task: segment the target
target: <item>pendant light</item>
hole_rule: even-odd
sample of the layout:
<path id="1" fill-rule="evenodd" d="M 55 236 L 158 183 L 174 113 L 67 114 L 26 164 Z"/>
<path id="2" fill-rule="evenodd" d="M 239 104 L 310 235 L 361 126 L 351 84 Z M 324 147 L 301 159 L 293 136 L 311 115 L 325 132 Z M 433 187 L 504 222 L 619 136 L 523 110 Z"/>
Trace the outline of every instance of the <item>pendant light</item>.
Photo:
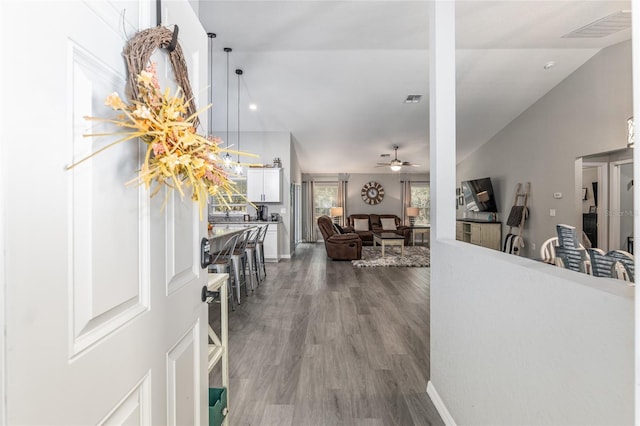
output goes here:
<path id="1" fill-rule="evenodd" d="M 229 145 L 229 54 L 233 49 L 226 47 L 223 49 L 226 54 L 226 60 L 227 64 L 226 75 L 226 85 L 227 83 L 226 92 L 226 147 L 228 151 Z M 223 157 L 224 164 L 227 168 L 231 168 L 232 158 L 227 151 Z"/>
<path id="2" fill-rule="evenodd" d="M 238 153 L 237 162 L 235 168 L 235 173 L 238 175 L 242 175 L 243 171 L 242 167 L 240 163 L 240 152 L 239 154 L 240 148 L 240 77 L 244 72 L 240 69 L 236 69 L 235 72 L 237 76 L 237 85 L 238 83 L 237 92 L 237 99 L 238 97 L 237 105 L 238 113 L 237 126 L 238 130 L 237 135 L 237 149 Z"/>

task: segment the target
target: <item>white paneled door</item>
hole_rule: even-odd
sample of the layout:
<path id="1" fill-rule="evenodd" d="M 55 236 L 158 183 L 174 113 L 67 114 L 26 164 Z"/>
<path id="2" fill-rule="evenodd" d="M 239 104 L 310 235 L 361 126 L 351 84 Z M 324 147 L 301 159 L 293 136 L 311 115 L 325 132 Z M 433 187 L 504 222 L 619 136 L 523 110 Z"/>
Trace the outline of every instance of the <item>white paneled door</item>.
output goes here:
<path id="1" fill-rule="evenodd" d="M 125 185 L 137 172 L 144 152 L 139 143 L 133 141 L 113 147 L 68 172 L 64 167 L 107 144 L 110 138 L 85 138 L 83 134 L 109 130 L 82 118 L 86 116 L 107 116 L 113 113 L 104 106 L 105 97 L 116 90 L 125 100 L 126 70 L 122 52 L 127 40 L 138 31 L 155 25 L 155 2 L 119 1 L 8 1 L 3 4 L 2 39 L 6 41 L 3 68 L 2 175 L 4 207 L 4 269 L 6 337 L 4 421 L 10 425 L 72 425 L 115 424 L 194 425 L 207 423 L 207 309 L 199 297 L 207 275 L 199 267 L 199 238 L 207 232 L 199 219 L 198 208 L 188 197 L 171 196 L 163 207 L 164 193 L 150 199 L 145 189 Z M 186 0 L 167 2 L 162 16 L 180 25 L 180 38 L 196 97 L 206 93 L 198 77 L 206 75 L 207 38 Z M 155 53 L 161 85 L 169 85 L 173 75 L 165 52 Z"/>

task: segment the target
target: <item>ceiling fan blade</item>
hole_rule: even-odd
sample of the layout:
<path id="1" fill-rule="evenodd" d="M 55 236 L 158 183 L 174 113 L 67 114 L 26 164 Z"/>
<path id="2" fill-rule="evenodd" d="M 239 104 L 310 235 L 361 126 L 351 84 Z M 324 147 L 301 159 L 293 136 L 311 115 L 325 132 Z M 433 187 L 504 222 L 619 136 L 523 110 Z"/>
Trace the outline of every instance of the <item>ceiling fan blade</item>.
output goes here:
<path id="1" fill-rule="evenodd" d="M 385 167 L 389 167 L 389 164 L 380 164 L 373 166 L 376 168 Z"/>
<path id="2" fill-rule="evenodd" d="M 391 164 L 387 163 L 382 163 L 378 162 L 380 163 L 376 163 L 376 166 L 388 166 Z"/>
<path id="3" fill-rule="evenodd" d="M 415 166 L 419 167 L 421 165 L 417 164 L 413 164 L 409 162 L 404 162 L 403 161 L 402 166 Z"/>

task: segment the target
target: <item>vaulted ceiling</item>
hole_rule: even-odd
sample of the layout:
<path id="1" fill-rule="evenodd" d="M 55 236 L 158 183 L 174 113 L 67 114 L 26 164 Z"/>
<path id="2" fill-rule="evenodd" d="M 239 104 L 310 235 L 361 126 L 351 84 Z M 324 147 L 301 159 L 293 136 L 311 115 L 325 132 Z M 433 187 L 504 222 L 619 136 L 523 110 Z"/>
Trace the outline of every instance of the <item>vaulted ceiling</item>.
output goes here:
<path id="1" fill-rule="evenodd" d="M 241 131 L 290 131 L 303 173 L 391 173 L 388 167 L 374 168 L 377 162 L 390 160 L 379 155 L 393 153 L 392 145 L 399 144 L 398 159 L 422 164 L 402 172 L 425 173 L 429 170 L 428 81 L 428 1 L 219 1 L 199 0 L 199 16 L 205 30 L 218 36 L 213 40 L 214 130 L 226 130 L 227 58 L 230 69 L 229 110 L 229 130 L 237 130 L 237 82 L 234 70 L 240 67 L 244 72 L 241 82 Z M 617 24 L 612 34 L 582 32 L 579 37 L 565 37 L 571 32 L 606 17 L 631 8 L 631 1 L 460 1 L 456 2 L 457 124 L 457 151 L 459 159 L 464 158 L 488 140 L 601 49 L 631 38 L 630 14 L 622 14 L 603 23 L 605 29 Z M 421 103 L 403 103 L 408 94 L 423 94 Z M 247 109 L 251 102 L 258 107 L 254 112 Z M 234 49 L 227 57 L 223 47 Z M 555 65 L 547 70 L 544 65 L 552 61 Z"/>

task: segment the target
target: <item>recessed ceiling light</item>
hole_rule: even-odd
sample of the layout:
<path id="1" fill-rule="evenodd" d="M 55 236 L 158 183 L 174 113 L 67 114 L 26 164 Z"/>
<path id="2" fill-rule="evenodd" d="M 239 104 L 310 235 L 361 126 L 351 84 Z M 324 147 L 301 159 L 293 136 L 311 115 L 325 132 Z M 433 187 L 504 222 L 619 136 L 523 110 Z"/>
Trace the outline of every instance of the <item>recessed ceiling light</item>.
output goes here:
<path id="1" fill-rule="evenodd" d="M 249 107 L 249 109 L 253 111 L 257 110 L 257 105 L 255 104 L 250 104 Z"/>
<path id="2" fill-rule="evenodd" d="M 546 63 L 545 62 L 544 69 L 547 70 L 553 68 L 555 66 L 555 62 L 554 61 L 550 61 Z"/>

